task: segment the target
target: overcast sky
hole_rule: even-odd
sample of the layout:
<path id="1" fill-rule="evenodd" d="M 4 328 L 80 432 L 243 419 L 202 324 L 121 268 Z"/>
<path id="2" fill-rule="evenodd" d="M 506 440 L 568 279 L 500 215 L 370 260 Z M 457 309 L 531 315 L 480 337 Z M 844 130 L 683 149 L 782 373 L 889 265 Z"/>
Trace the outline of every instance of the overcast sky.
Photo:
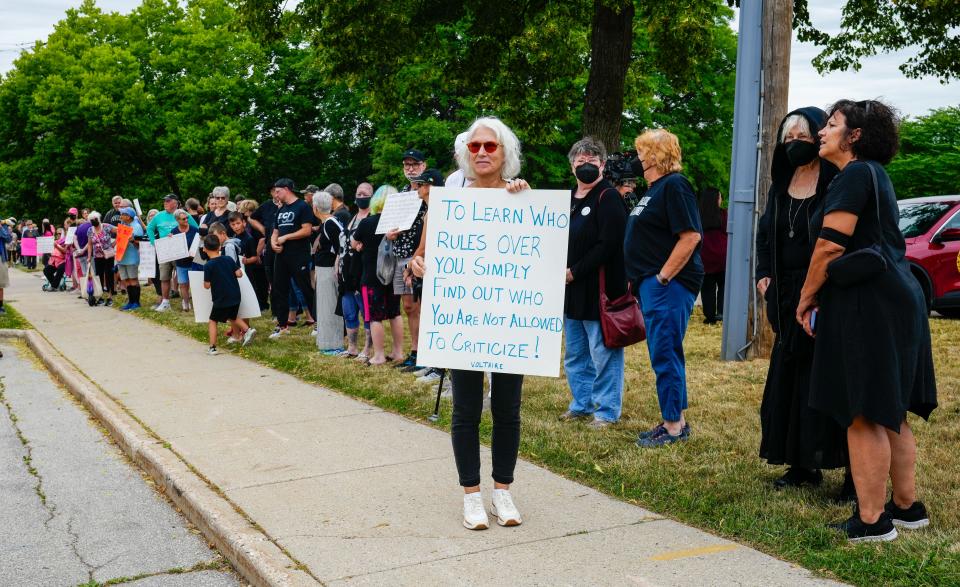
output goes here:
<path id="1" fill-rule="evenodd" d="M 906 114 L 924 114 L 931 108 L 960 105 L 960 82 L 944 85 L 933 79 L 915 80 L 907 78 L 900 73 L 898 67 L 905 59 L 904 54 L 881 55 L 866 60 L 860 72 L 834 73 L 820 76 L 809 62 L 818 52 L 812 44 L 801 44 L 795 40 L 792 49 L 789 108 L 811 105 L 824 106 L 840 97 L 857 99 L 884 98 Z M 22 46 L 31 46 L 35 40 L 44 39 L 52 32 L 54 24 L 63 17 L 66 9 L 80 4 L 80 0 L 0 0 L 0 73 L 9 71 Z M 839 28 L 841 3 L 835 0 L 810 0 L 810 9 L 815 25 L 829 32 Z M 139 4 L 139 0 L 97 0 L 102 10 L 127 12 Z M 294 6 L 297 0 L 290 0 L 289 5 Z"/>

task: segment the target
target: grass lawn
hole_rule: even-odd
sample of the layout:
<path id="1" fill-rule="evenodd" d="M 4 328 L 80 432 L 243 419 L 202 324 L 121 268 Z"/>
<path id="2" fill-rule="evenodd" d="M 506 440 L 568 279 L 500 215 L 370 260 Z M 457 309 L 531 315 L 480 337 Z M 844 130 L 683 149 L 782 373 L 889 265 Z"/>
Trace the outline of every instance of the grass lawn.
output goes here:
<path id="1" fill-rule="evenodd" d="M 594 432 L 581 423 L 561 423 L 556 419 L 570 400 L 565 379 L 527 377 L 524 390 L 522 457 L 616 497 L 802 565 L 824 575 L 859 585 L 960 585 L 960 465 L 956 456 L 960 445 L 960 320 L 931 319 L 941 405 L 929 424 L 911 416 L 919 445 L 918 488 L 932 515 L 932 527 L 916 532 L 902 531 L 900 539 L 888 544 L 851 546 L 823 524 L 848 517 L 851 509 L 831 502 L 842 482 L 842 471 L 827 472 L 825 483 L 816 490 L 773 491 L 770 484 L 784 469 L 763 464 L 757 457 L 760 431 L 758 415 L 768 361 L 720 362 L 720 326 L 705 326 L 697 308 L 685 343 L 691 404 L 686 416 L 694 429 L 690 442 L 657 450 L 640 450 L 632 444 L 638 433 L 660 421 L 652 373 L 644 344 L 628 348 L 623 420 L 618 426 Z M 388 367 L 363 367 L 354 361 L 319 356 L 305 327 L 278 341 L 266 340 L 273 327 L 269 318 L 253 320 L 260 334 L 250 347 L 233 351 L 248 358 L 424 422 L 433 409 L 435 386 L 417 385 L 411 377 Z M 193 323 L 193 314 L 176 311 L 159 314 L 148 309 L 156 298 L 145 286 L 140 317 L 206 342 L 207 325 Z M 450 407 L 446 400 L 437 427 L 449 429 Z M 488 444 L 490 437 L 489 416 L 485 416 L 482 434 Z"/>
<path id="2" fill-rule="evenodd" d="M 3 306 L 7 313 L 0 315 L 0 329 L 32 329 L 32 325 L 18 313 L 15 309 L 8 305 Z"/>

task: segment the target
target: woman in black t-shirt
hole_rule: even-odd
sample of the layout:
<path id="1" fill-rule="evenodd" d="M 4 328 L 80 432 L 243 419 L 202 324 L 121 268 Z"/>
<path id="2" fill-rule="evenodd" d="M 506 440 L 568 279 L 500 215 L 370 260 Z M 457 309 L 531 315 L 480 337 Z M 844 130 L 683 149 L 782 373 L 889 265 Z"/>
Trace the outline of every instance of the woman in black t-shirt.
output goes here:
<path id="1" fill-rule="evenodd" d="M 370 323 L 370 332 L 373 343 L 373 356 L 366 362 L 371 365 L 378 365 L 403 358 L 403 324 L 400 312 L 400 296 L 394 293 L 392 282 L 387 285 L 382 284 L 377 275 L 377 264 L 378 250 L 383 239 L 384 234 L 376 234 L 376 230 L 387 196 L 398 191 L 393 186 L 382 186 L 375 192 L 370 204 L 370 214 L 360 222 L 351 239 L 351 243 L 354 249 L 360 251 L 363 268 L 361 283 L 361 292 L 364 308 L 364 321 Z M 392 355 L 388 358 L 385 353 L 385 321 L 390 325 L 393 341 Z"/>
<path id="2" fill-rule="evenodd" d="M 841 170 L 828 188 L 822 213 L 815 221 L 822 224 L 794 317 L 811 337 L 816 333 L 810 392 L 810 406 L 831 416 L 837 423 L 846 428 L 851 468 L 858 500 L 851 518 L 835 526 L 853 542 L 891 540 L 897 537 L 896 525 L 912 529 L 930 524 L 924 505 L 916 499 L 915 477 L 916 443 L 906 416 L 908 410 L 926 419 L 938 405 L 926 301 L 905 257 L 905 242 L 898 225 L 899 214 L 893 186 L 882 166 L 890 161 L 898 149 L 897 115 L 882 102 L 842 100 L 833 105 L 826 127 L 820 131 L 819 156 L 835 164 Z M 885 504 L 887 478 L 892 480 L 893 498 Z"/>
<path id="3" fill-rule="evenodd" d="M 647 346 L 656 380 L 658 398 L 663 422 L 640 434 L 636 444 L 642 447 L 655 447 L 687 440 L 691 434 L 683 412 L 687 407 L 687 390 L 683 342 L 693 305 L 701 286 L 704 272 L 699 253 L 702 231 L 697 198 L 688 180 L 681 173 L 681 152 L 678 138 L 666 130 L 658 129 L 645 132 L 636 138 L 635 144 L 648 189 L 628 218 L 624 248 L 624 256 L 627 278 L 635 285 L 634 290 L 638 292 L 647 332 Z"/>

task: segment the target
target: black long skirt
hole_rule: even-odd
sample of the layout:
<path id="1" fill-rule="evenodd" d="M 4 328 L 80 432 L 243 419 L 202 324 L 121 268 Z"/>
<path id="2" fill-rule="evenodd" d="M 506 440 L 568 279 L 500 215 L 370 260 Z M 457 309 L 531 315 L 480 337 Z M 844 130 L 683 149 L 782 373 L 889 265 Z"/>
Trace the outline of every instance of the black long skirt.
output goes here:
<path id="1" fill-rule="evenodd" d="M 803 271 L 781 277 L 779 287 L 771 288 L 770 294 L 775 298 L 770 306 L 772 320 L 778 330 L 773 349 L 760 412 L 762 433 L 759 455 L 770 464 L 778 465 L 783 464 L 810 469 L 831 469 L 845 467 L 848 463 L 846 432 L 832 417 L 809 406 L 811 375 L 814 353 L 814 339 L 806 335 L 794 318 L 803 281 Z"/>

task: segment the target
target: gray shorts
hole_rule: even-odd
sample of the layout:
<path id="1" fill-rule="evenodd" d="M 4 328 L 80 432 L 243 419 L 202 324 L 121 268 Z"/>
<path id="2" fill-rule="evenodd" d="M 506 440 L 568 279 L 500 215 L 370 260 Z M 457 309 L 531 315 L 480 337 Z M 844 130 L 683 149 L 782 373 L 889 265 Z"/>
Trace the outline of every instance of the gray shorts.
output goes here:
<path id="1" fill-rule="evenodd" d="M 412 294 L 413 292 L 412 288 L 407 286 L 404 281 L 404 271 L 411 259 L 410 258 L 400 260 L 398 259 L 395 270 L 393 280 L 393 293 L 396 295 L 403 295 Z"/>
<path id="2" fill-rule="evenodd" d="M 10 282 L 9 277 L 8 266 L 6 262 L 0 260 L 0 289 L 3 289 L 9 286 Z"/>
<path id="3" fill-rule="evenodd" d="M 175 261 L 168 261 L 170 262 L 160 263 L 159 266 L 159 279 L 162 281 L 169 281 L 172 277 L 176 270 L 175 265 Z"/>
<path id="4" fill-rule="evenodd" d="M 118 273 L 121 280 L 138 280 L 138 265 L 118 265 Z"/>

